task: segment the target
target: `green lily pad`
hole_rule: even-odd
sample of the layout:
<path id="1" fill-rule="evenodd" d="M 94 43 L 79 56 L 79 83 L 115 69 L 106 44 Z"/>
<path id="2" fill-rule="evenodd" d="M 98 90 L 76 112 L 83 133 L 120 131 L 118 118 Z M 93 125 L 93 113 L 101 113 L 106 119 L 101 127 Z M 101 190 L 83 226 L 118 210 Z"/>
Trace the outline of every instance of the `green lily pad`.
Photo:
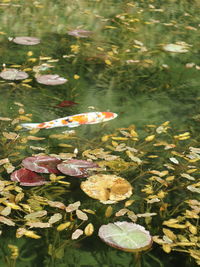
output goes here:
<path id="1" fill-rule="evenodd" d="M 102 225 L 99 229 L 98 235 L 104 242 L 111 246 L 124 251 L 131 252 L 138 252 L 149 249 L 151 247 L 152 243 L 152 238 L 150 234 L 143 226 L 129 222 L 124 221 L 120 222 L 110 223 L 106 225 Z"/>

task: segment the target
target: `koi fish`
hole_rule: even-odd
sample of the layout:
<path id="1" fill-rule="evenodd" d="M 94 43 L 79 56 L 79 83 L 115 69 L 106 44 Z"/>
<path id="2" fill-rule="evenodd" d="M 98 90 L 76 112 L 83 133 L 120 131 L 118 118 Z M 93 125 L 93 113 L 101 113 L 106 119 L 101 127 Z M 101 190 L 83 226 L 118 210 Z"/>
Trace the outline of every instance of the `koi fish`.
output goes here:
<path id="1" fill-rule="evenodd" d="M 117 117 L 118 116 L 116 113 L 108 112 L 89 112 L 87 113 L 83 113 L 53 120 L 47 122 L 37 123 L 25 123 L 21 124 L 21 126 L 27 129 L 48 129 L 52 128 L 59 127 L 67 126 L 71 128 L 73 127 L 77 127 L 81 125 L 90 124 L 95 124 L 103 122 L 108 121 Z"/>

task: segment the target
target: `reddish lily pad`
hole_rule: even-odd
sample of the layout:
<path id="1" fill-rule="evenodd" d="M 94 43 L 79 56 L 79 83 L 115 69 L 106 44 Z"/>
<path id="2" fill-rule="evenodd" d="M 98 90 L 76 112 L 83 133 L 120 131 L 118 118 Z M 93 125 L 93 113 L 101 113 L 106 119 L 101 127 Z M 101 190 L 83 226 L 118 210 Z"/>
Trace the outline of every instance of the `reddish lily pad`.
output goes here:
<path id="1" fill-rule="evenodd" d="M 106 225 L 102 225 L 99 229 L 99 233 L 98 234 L 101 239 L 106 243 L 111 246 L 124 251 L 131 252 L 138 252 L 149 249 L 152 245 L 152 237 L 149 232 L 142 226 L 141 225 L 130 222 L 122 221 L 123 222 L 118 222 L 110 223 Z"/>
<path id="2" fill-rule="evenodd" d="M 40 43 L 40 39 L 35 37 L 14 37 L 16 38 L 12 39 L 13 42 L 17 44 L 28 45 L 36 45 Z"/>
<path id="3" fill-rule="evenodd" d="M 95 163 L 84 160 L 70 159 L 72 160 L 68 160 L 61 163 L 57 165 L 58 170 L 63 173 L 70 176 L 81 177 L 87 177 L 89 174 L 89 169 L 94 168 L 98 168 L 99 166 Z"/>
<path id="4" fill-rule="evenodd" d="M 74 29 L 76 30 L 68 31 L 68 33 L 69 35 L 80 38 L 86 38 L 92 35 L 92 31 L 90 31 L 82 29 Z"/>
<path id="5" fill-rule="evenodd" d="M 48 182 L 46 181 L 45 181 L 44 177 L 43 177 L 32 171 L 25 168 L 21 168 L 21 169 L 14 171 L 11 175 L 11 179 L 12 181 L 16 181 L 20 183 L 20 185 L 25 186 L 37 186 L 42 185 Z"/>
<path id="6" fill-rule="evenodd" d="M 47 156 L 32 156 L 34 157 L 29 157 L 25 158 L 22 162 L 22 165 L 26 168 L 32 171 L 34 171 L 40 173 L 55 173 L 55 174 L 59 173 L 57 166 L 60 162 L 61 164 L 61 160 L 55 157 Z"/>
<path id="7" fill-rule="evenodd" d="M 26 72 L 18 70 L 19 69 L 9 68 L 11 69 L 7 69 L 3 70 L 0 74 L 0 77 L 6 80 L 20 80 L 25 79 L 29 76 Z"/>
<path id="8" fill-rule="evenodd" d="M 69 107 L 77 104 L 79 104 L 72 101 L 69 101 L 65 100 L 61 102 L 57 105 L 55 106 L 58 107 Z"/>
<path id="9" fill-rule="evenodd" d="M 37 76 L 36 81 L 37 79 L 37 82 L 42 84 L 49 85 L 60 85 L 66 83 L 68 80 L 64 78 L 59 76 L 60 75 L 54 74 L 52 75 L 41 75 Z"/>

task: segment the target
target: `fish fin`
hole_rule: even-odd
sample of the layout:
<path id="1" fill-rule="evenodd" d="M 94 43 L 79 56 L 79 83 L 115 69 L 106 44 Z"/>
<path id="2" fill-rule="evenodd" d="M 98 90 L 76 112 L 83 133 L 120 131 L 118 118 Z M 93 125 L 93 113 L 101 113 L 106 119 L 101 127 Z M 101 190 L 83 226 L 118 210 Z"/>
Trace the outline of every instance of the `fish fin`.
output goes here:
<path id="1" fill-rule="evenodd" d="M 30 130 L 35 129 L 39 129 L 39 127 L 37 127 L 41 124 L 39 123 L 22 123 L 21 125 L 22 127 L 27 129 Z"/>
<path id="2" fill-rule="evenodd" d="M 80 126 L 80 124 L 78 123 L 70 123 L 66 125 L 67 127 L 72 128 Z"/>

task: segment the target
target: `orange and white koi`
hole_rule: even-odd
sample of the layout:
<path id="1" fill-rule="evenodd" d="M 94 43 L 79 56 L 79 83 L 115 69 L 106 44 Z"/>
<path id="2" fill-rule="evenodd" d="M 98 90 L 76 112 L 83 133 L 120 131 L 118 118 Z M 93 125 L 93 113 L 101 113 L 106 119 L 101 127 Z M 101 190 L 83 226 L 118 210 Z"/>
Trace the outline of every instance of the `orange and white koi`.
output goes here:
<path id="1" fill-rule="evenodd" d="M 71 128 L 73 127 L 77 127 L 81 125 L 90 124 L 95 124 L 108 121 L 117 117 L 118 116 L 116 113 L 110 112 L 90 112 L 86 113 L 83 113 L 53 120 L 47 122 L 37 123 L 25 123 L 21 124 L 21 126 L 27 129 L 47 129 L 66 126 Z"/>

